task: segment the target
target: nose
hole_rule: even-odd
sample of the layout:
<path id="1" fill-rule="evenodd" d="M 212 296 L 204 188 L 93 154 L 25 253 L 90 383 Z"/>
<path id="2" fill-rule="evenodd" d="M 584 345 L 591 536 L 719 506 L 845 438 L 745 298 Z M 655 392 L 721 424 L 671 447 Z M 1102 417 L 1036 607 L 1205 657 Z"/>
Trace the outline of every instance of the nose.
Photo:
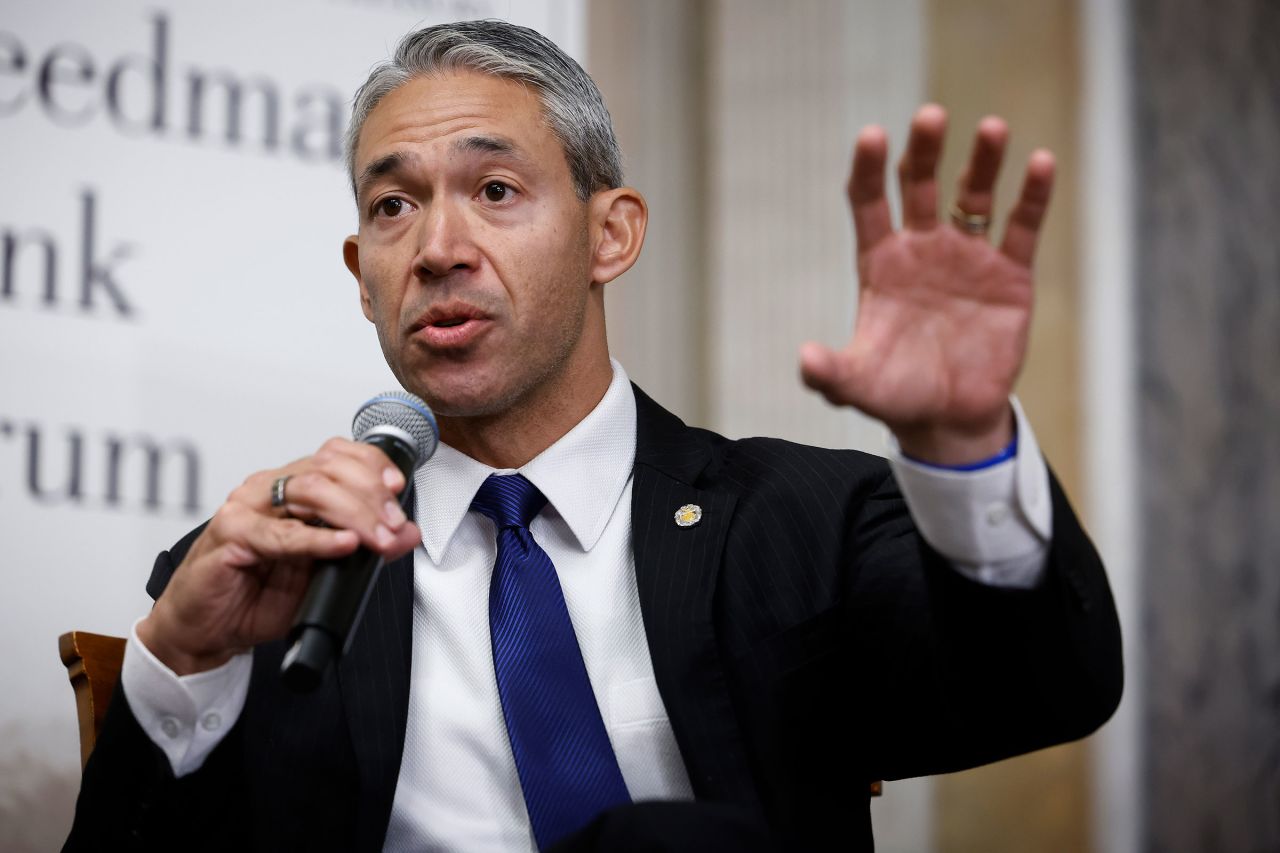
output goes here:
<path id="1" fill-rule="evenodd" d="M 414 260 L 414 273 L 422 281 L 437 280 L 460 271 L 474 270 L 478 264 L 479 254 L 466 213 L 446 199 L 436 199 L 420 219 L 418 252 Z"/>

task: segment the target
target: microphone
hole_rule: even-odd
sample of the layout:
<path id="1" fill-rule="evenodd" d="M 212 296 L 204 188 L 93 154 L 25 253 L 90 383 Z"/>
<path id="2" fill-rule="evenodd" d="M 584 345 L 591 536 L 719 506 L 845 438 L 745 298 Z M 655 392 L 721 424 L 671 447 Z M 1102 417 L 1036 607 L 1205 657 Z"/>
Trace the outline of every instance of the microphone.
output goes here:
<path id="1" fill-rule="evenodd" d="M 310 692 L 319 685 L 331 663 L 346 652 L 384 561 L 380 555 L 362 546 L 343 558 L 317 561 L 306 592 L 287 638 L 290 645 L 282 661 L 281 676 L 286 685 L 299 692 Z M 401 505 L 407 508 L 412 492 L 413 474 L 434 452 L 438 444 L 438 430 L 435 417 L 422 400 L 401 390 L 381 393 L 363 404 L 353 420 L 353 439 L 379 447 L 405 476 L 406 485 L 400 495 Z"/>

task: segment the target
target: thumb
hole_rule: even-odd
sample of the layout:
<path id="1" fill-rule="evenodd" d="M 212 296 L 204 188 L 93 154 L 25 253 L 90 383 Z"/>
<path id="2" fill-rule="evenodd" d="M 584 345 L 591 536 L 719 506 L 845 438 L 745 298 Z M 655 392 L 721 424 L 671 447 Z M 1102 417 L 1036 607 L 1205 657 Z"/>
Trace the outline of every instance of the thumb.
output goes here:
<path id="1" fill-rule="evenodd" d="M 848 402 L 841 391 L 846 379 L 847 365 L 838 352 L 819 343 L 807 342 L 800 348 L 800 367 L 802 380 L 809 387 L 821 393 L 832 403 L 839 404 Z"/>

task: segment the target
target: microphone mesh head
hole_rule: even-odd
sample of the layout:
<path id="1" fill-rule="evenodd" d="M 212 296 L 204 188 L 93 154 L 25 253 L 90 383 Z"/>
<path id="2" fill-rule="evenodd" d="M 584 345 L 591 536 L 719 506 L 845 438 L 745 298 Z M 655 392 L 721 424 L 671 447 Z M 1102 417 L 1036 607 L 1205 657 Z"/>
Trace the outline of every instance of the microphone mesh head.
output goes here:
<path id="1" fill-rule="evenodd" d="M 438 442 L 438 429 L 434 415 L 424 402 L 416 396 L 400 390 L 381 393 L 362 404 L 355 416 L 352 429 L 355 440 L 361 441 L 375 428 L 381 426 L 391 426 L 402 430 L 412 437 L 416 451 L 415 468 L 420 466 L 435 452 Z"/>

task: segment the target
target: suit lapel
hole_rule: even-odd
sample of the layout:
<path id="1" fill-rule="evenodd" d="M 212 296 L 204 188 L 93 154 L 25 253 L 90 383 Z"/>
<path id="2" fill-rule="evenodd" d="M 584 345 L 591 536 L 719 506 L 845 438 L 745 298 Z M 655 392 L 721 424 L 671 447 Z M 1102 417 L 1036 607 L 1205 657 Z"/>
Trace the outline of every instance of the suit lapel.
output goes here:
<path id="1" fill-rule="evenodd" d="M 338 663 L 338 680 L 357 764 L 360 789 L 357 823 L 357 850 L 381 851 L 392 808 L 406 731 L 412 642 L 413 552 L 381 569 L 348 654 Z M 414 517 L 411 503 L 407 515 Z"/>
<path id="2" fill-rule="evenodd" d="M 715 591 L 727 533 L 738 497 L 731 490 L 700 484 L 700 475 L 712 461 L 711 444 L 696 431 L 690 429 L 637 389 L 637 450 L 632 503 L 632 535 L 640 603 L 657 682 L 697 798 L 753 805 L 757 800 L 718 649 L 713 610 Z M 688 528 L 675 524 L 675 511 L 688 503 L 701 507 L 701 521 Z"/>

